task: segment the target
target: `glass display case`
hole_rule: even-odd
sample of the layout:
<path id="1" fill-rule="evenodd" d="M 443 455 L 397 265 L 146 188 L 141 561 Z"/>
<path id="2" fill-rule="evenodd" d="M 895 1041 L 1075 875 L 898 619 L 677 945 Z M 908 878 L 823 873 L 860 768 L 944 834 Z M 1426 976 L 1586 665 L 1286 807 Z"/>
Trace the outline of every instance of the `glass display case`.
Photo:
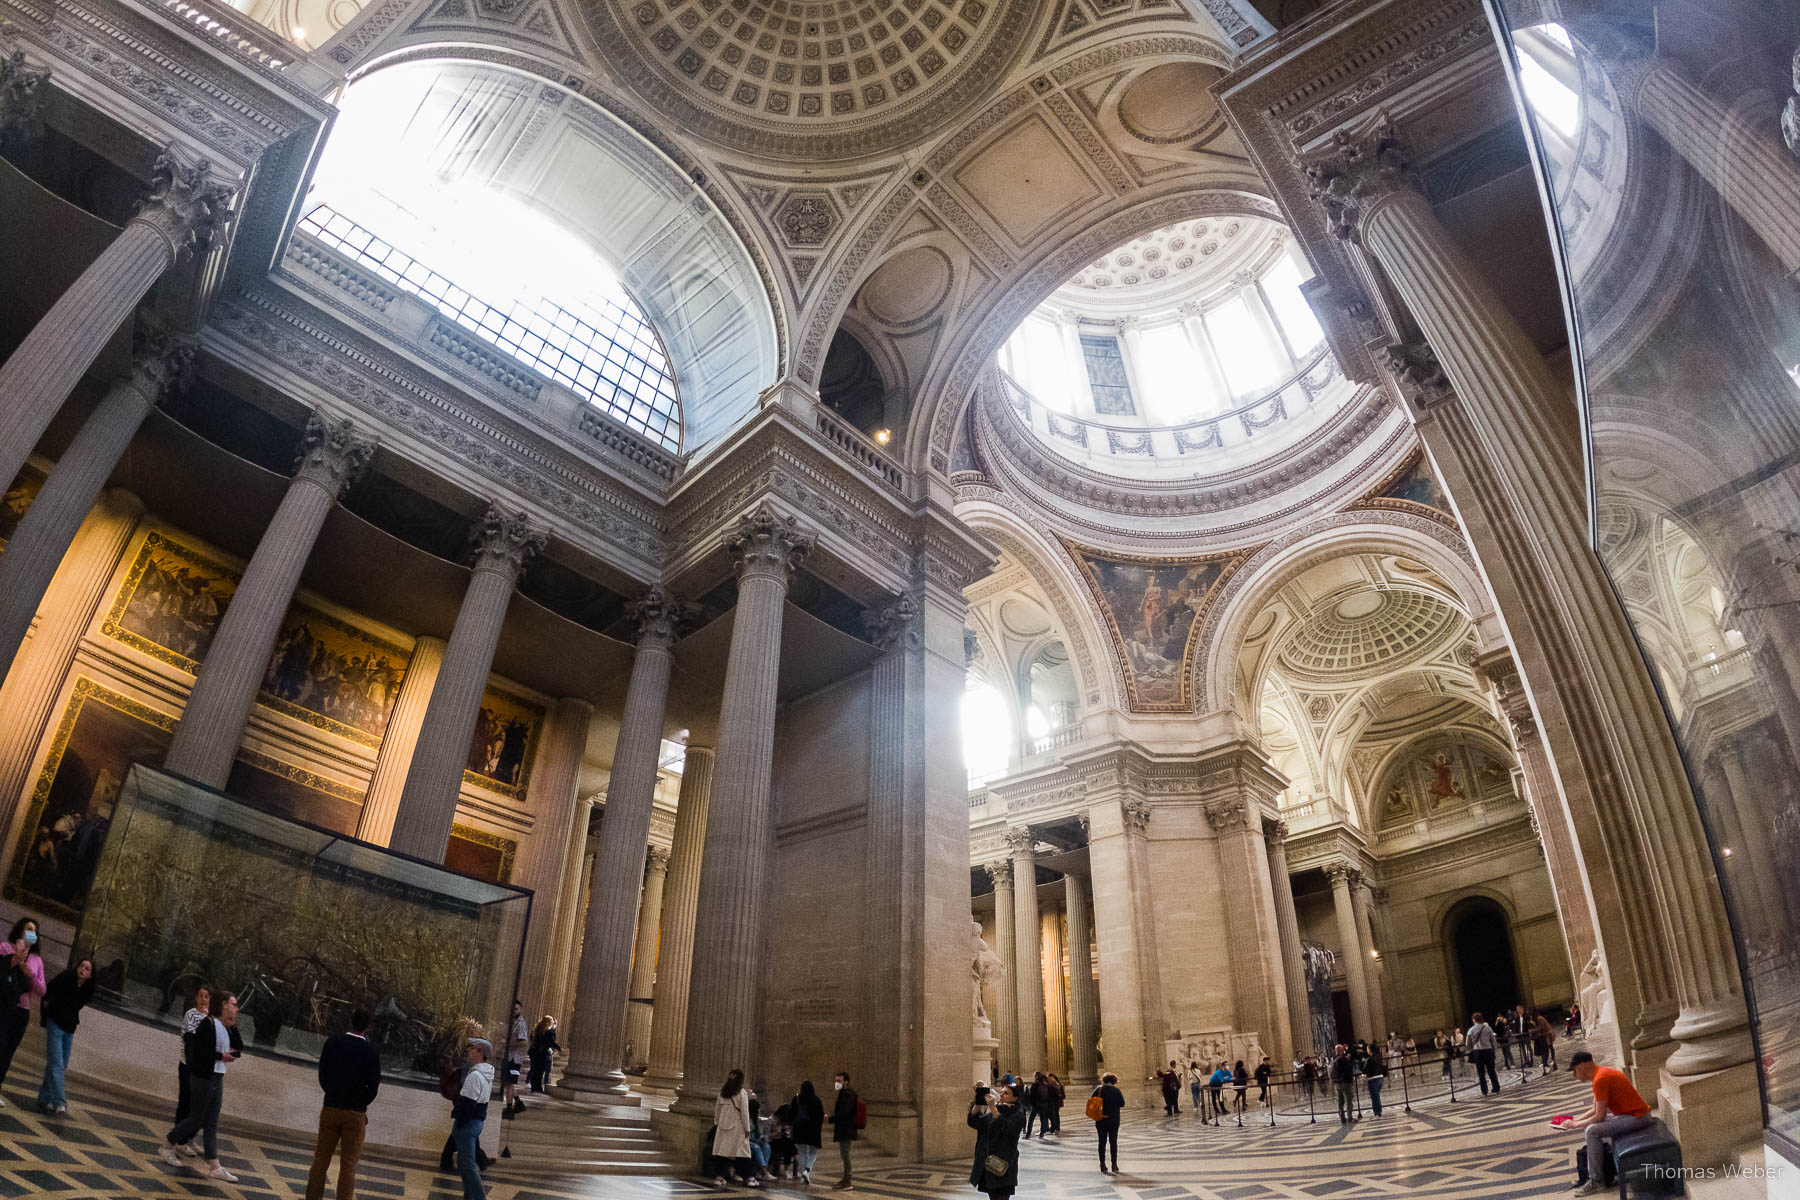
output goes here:
<path id="1" fill-rule="evenodd" d="M 489 1037 L 504 1038 L 531 910 L 530 891 L 476 879 L 257 809 L 179 777 L 138 764 L 130 768 L 119 792 L 76 942 L 95 961 L 102 1003 L 133 1016 L 178 1025 L 198 984 L 237 993 L 245 1045 L 299 1058 L 315 1058 L 326 1037 L 346 1027 L 350 1012 L 363 1007 L 375 1017 L 372 1038 L 390 1075 L 435 1078 L 441 1058 L 478 1027 Z"/>
<path id="2" fill-rule="evenodd" d="M 1768 1134 L 1794 1158 L 1800 1122 L 1800 729 L 1800 160 L 1800 8 L 1787 0 L 1597 0 L 1552 6 L 1530 0 L 1491 0 L 1533 146 L 1565 292 L 1587 438 L 1593 541 L 1636 636 L 1683 754 L 1732 921 L 1758 1053 Z"/>

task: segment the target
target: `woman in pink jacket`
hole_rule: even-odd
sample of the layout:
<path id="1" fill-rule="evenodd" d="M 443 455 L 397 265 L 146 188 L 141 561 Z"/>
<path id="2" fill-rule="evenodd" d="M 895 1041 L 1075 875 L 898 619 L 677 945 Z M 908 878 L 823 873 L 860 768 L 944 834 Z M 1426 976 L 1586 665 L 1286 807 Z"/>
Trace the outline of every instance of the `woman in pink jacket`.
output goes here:
<path id="1" fill-rule="evenodd" d="M 32 998 L 43 995 L 46 989 L 44 970 L 38 948 L 37 922 L 26 916 L 15 923 L 6 942 L 0 943 L 0 1005 L 6 1009 L 0 1016 L 0 1083 L 4 1083 L 14 1055 L 29 1026 Z M 5 1005 L 6 996 L 16 996 L 16 1004 Z M 0 1107 L 4 1107 L 4 1100 L 0 1098 Z"/>

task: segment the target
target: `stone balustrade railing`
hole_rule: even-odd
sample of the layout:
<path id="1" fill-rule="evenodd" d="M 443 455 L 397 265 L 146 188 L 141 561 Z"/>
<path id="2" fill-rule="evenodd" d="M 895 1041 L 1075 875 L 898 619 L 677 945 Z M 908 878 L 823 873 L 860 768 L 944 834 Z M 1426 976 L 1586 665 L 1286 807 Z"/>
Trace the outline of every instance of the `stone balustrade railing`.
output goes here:
<path id="1" fill-rule="evenodd" d="M 249 17 L 227 6 L 206 0 L 158 0 L 161 7 L 207 36 L 234 56 L 272 71 L 282 71 L 301 56 L 292 46 L 282 50 L 271 50 L 262 44 L 263 40 L 275 41 L 277 36 L 265 30 Z M 245 26 L 256 28 L 260 35 L 254 39 L 243 32 Z"/>
<path id="2" fill-rule="evenodd" d="M 838 449 L 856 466 L 894 491 L 903 495 L 905 491 L 905 473 L 874 441 L 836 416 L 832 411 L 821 404 L 816 410 L 816 431 Z"/>

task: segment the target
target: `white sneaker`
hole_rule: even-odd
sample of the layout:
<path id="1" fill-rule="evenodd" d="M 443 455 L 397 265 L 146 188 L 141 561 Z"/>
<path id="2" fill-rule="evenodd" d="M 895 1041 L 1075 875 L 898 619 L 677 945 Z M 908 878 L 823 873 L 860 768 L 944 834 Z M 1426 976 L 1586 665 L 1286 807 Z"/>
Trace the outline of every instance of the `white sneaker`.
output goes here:
<path id="1" fill-rule="evenodd" d="M 58 1115 L 67 1115 L 68 1110 L 66 1105 L 57 1105 L 54 1112 Z"/>
<path id="2" fill-rule="evenodd" d="M 723 1187 L 728 1186 L 727 1179 L 723 1176 L 715 1177 L 715 1187 Z"/>
<path id="3" fill-rule="evenodd" d="M 165 1144 L 158 1149 L 158 1154 L 162 1160 L 172 1166 L 179 1167 L 184 1165 L 182 1161 L 173 1148 Z"/>
<path id="4" fill-rule="evenodd" d="M 183 1157 L 196 1157 L 199 1153 L 198 1149 L 190 1142 L 184 1142 L 175 1148 Z"/>
<path id="5" fill-rule="evenodd" d="M 221 1163 L 206 1173 L 207 1178 L 219 1180 L 225 1182 L 234 1183 L 238 1182 L 238 1177 L 230 1171 Z"/>
<path id="6" fill-rule="evenodd" d="M 758 1177 L 752 1176 L 745 1181 L 745 1186 L 749 1188 L 758 1188 L 762 1185 Z"/>

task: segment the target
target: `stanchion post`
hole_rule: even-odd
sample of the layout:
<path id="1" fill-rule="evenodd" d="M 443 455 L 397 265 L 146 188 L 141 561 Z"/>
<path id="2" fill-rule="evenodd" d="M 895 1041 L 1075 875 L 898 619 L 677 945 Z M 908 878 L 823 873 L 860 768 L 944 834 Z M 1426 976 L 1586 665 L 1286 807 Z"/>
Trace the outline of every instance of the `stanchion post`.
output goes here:
<path id="1" fill-rule="evenodd" d="M 1401 1073 L 1403 1092 L 1403 1103 L 1405 1112 L 1410 1114 L 1410 1091 L 1408 1079 L 1408 1068 L 1403 1055 Z"/>

